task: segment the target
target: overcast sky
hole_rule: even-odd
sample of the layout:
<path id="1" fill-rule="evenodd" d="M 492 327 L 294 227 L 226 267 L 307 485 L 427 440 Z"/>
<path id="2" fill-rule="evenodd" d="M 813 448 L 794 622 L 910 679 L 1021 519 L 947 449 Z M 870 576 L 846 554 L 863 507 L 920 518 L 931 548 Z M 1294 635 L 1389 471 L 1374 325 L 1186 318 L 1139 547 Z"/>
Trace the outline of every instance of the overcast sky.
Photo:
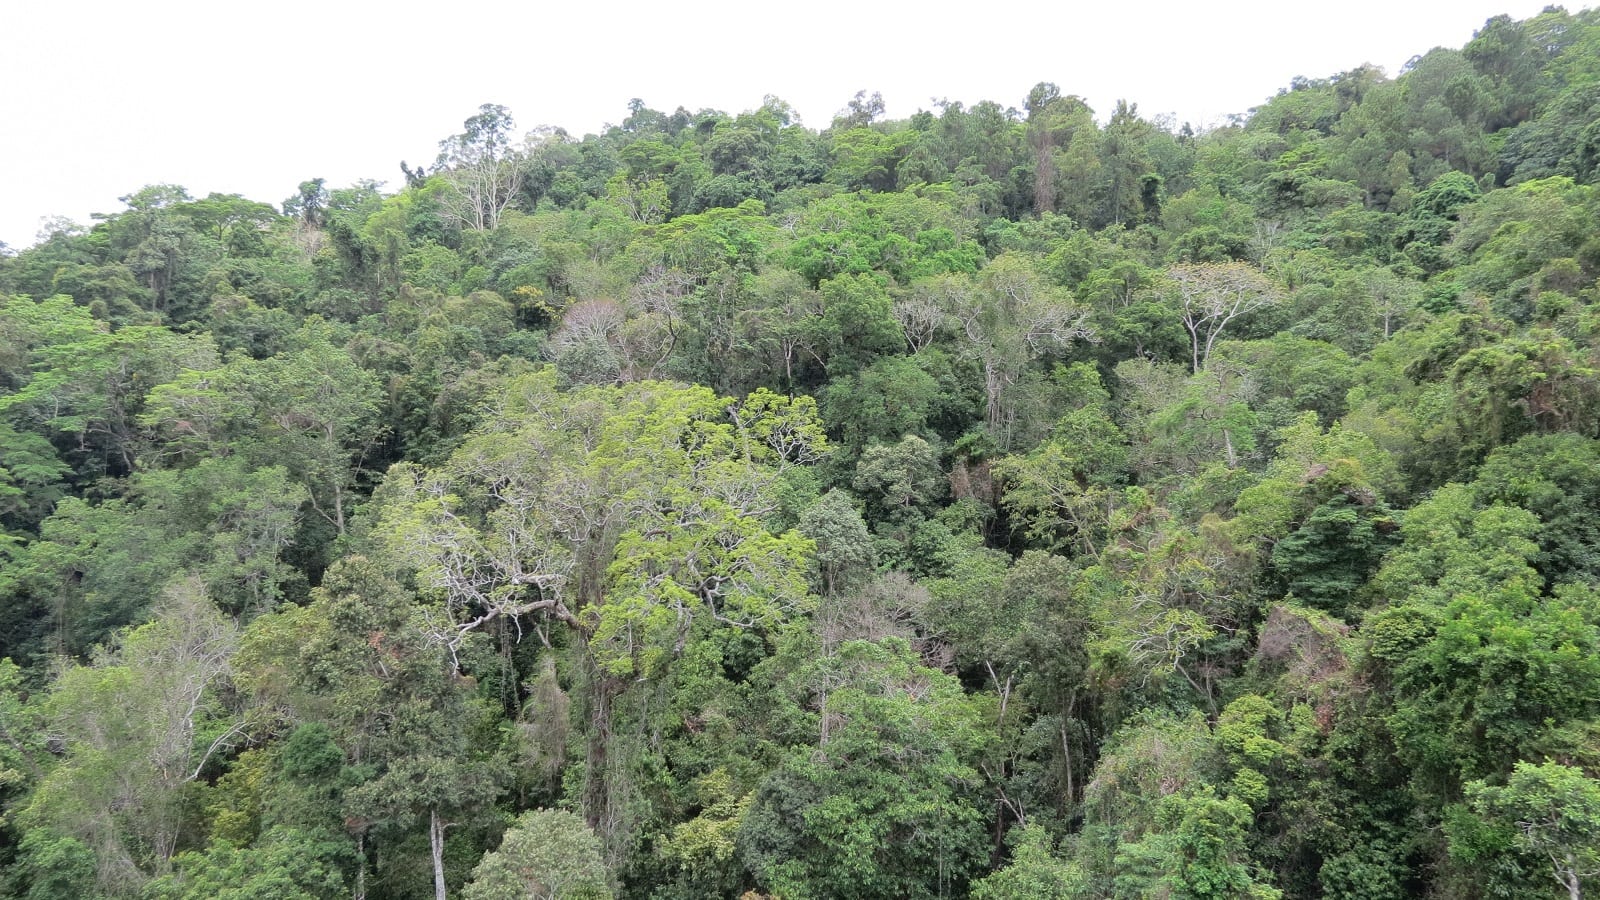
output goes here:
<path id="1" fill-rule="evenodd" d="M 633 96 L 656 108 L 750 110 L 768 93 L 788 101 L 811 127 L 825 127 L 857 90 L 881 91 L 892 117 L 907 116 L 937 98 L 1020 106 L 1031 85 L 1045 80 L 1086 98 L 1103 120 L 1120 97 L 1136 103 L 1145 116 L 1169 112 L 1198 126 L 1256 106 L 1298 75 L 1320 78 L 1370 61 L 1394 76 L 1407 59 L 1436 46 L 1460 47 L 1493 14 L 1527 18 L 1544 8 L 1545 0 L 1347 0 L 1334 4 L 1211 0 L 983 0 L 967 3 L 873 3 L 866 0 L 507 3 L 466 0 L 420 5 L 291 0 L 254 4 L 160 0 L 0 0 L 0 240 L 16 248 L 32 243 L 42 217 L 60 215 L 88 224 L 90 213 L 120 211 L 119 197 L 151 183 L 180 183 L 196 196 L 222 191 L 276 204 L 313 176 L 340 187 L 361 178 L 400 182 L 398 162 L 431 163 L 439 141 L 486 101 L 508 106 L 522 129 L 548 123 L 581 134 L 622 119 Z"/>

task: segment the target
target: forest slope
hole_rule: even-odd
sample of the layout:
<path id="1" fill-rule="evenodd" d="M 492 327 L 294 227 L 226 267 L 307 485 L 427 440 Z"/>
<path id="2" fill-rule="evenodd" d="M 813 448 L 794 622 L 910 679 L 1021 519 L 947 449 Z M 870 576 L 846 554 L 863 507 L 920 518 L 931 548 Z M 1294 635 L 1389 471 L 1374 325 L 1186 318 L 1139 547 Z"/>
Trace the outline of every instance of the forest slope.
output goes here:
<path id="1" fill-rule="evenodd" d="M 731 897 L 1222 898 L 1578 897 L 1600 874 L 1600 13 L 1551 10 L 1530 20 L 1491 19 L 1465 48 L 1432 50 L 1392 79 L 1369 67 L 1293 84 L 1236 124 L 1198 133 L 1120 105 L 1100 120 L 1080 99 L 1040 83 L 1020 108 L 947 103 L 895 121 L 863 93 L 825 130 L 803 128 L 776 97 L 743 114 L 631 107 L 604 134 L 518 133 L 508 110 L 487 104 L 395 189 L 309 180 L 281 206 L 155 184 L 122 198 L 127 209 L 0 259 L 0 671 L 0 860 L 16 897 Z"/>

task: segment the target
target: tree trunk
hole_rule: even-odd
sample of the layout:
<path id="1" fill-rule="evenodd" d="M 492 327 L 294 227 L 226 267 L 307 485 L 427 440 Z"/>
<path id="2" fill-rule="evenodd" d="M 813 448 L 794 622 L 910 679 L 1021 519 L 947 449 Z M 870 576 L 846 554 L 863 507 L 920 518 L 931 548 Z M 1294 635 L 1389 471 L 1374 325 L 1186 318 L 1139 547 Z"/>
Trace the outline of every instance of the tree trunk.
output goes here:
<path id="1" fill-rule="evenodd" d="M 1068 723 L 1072 720 L 1063 718 L 1060 733 L 1063 756 L 1066 796 L 1066 808 L 1069 817 L 1075 802 L 1074 765 L 1070 737 L 1067 731 Z"/>
<path id="2" fill-rule="evenodd" d="M 335 510 L 335 522 L 337 532 L 340 537 L 344 536 L 346 532 L 346 526 L 344 506 L 344 495 L 341 485 L 335 484 L 334 490 Z"/>
<path id="3" fill-rule="evenodd" d="M 445 827 L 436 808 L 430 810 L 430 840 L 436 900 L 447 900 L 447 896 L 443 863 L 444 839 L 444 831 Z"/>
<path id="4" fill-rule="evenodd" d="M 1558 866 L 1558 879 L 1567 888 L 1570 900 L 1582 900 L 1581 878 L 1578 872 L 1576 862 L 1570 853 L 1566 857 L 1567 866 Z"/>
<path id="5" fill-rule="evenodd" d="M 513 657 L 514 647 L 511 624 L 503 618 L 496 623 L 500 647 L 501 681 L 501 696 L 502 706 L 508 718 L 514 721 L 520 716 L 522 704 L 518 689 L 520 682 Z"/>
<path id="6" fill-rule="evenodd" d="M 613 824 L 611 787 L 607 770 L 609 746 L 612 732 L 611 721 L 613 702 L 618 691 L 615 679 L 599 671 L 590 659 L 591 676 L 593 680 L 583 795 L 583 810 L 586 821 L 610 848 Z"/>
<path id="7" fill-rule="evenodd" d="M 1009 435 L 1002 433 L 1001 428 L 1005 417 L 1003 403 L 1004 377 L 998 361 L 991 358 L 985 358 L 983 362 L 985 378 L 986 408 L 986 422 L 991 433 L 1004 449 L 1009 447 Z"/>

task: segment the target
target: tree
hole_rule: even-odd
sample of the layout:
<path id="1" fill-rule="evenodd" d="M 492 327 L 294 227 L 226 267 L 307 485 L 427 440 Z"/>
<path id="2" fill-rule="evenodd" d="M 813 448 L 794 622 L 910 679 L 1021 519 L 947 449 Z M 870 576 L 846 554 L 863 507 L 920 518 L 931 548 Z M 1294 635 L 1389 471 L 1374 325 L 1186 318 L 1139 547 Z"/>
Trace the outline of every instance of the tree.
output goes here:
<path id="1" fill-rule="evenodd" d="M 839 489 L 829 491 L 803 512 L 796 529 L 816 544 L 815 557 L 821 578 L 821 595 L 831 598 L 858 587 L 875 567 L 876 559 L 867 527 L 847 494 Z"/>
<path id="2" fill-rule="evenodd" d="M 1098 137 L 1093 118 L 1093 111 L 1077 96 L 1061 96 L 1056 85 L 1046 82 L 1035 85 L 1026 101 L 1028 141 L 1034 152 L 1033 192 L 1035 213 L 1042 216 L 1056 212 L 1058 201 L 1065 192 L 1069 203 L 1067 211 L 1081 224 L 1087 224 L 1091 211 L 1087 193 L 1097 179 L 1095 171 L 1099 165 L 1094 153 Z M 1070 171 L 1062 171 L 1063 162 Z"/>
<path id="3" fill-rule="evenodd" d="M 1137 105 L 1120 99 L 1104 131 L 1102 150 L 1105 172 L 1105 209 L 1101 219 L 1120 226 L 1136 222 L 1159 213 L 1161 178 L 1155 174 L 1148 147 L 1156 129 L 1138 116 Z"/>
<path id="4" fill-rule="evenodd" d="M 334 342 L 335 332 L 313 316 L 294 338 L 291 350 L 262 362 L 248 373 L 247 389 L 257 405 L 259 420 L 258 443 L 251 448 L 264 464 L 282 464 L 308 488 L 312 508 L 342 536 L 347 528 L 356 476 L 367 453 L 376 445 L 383 432 L 377 421 L 380 392 L 377 378 L 357 365 L 348 352 Z"/>
<path id="5" fill-rule="evenodd" d="M 434 640 L 408 592 L 370 558 L 352 555 L 333 566 L 307 606 L 292 606 L 253 622 L 242 649 L 251 673 L 246 686 L 261 699 L 287 708 L 298 720 L 325 723 L 346 755 L 347 772 L 327 763 L 327 742 L 301 729 L 289 740 L 298 766 L 324 770 L 324 777 L 341 782 L 342 823 L 356 843 L 358 896 L 367 884 L 369 840 L 399 842 L 426 823 L 435 897 L 444 900 L 446 893 L 445 847 L 447 830 L 495 798 L 504 761 L 478 747 L 473 739 L 487 717 L 485 708 L 458 671 L 449 649 Z"/>
<path id="6" fill-rule="evenodd" d="M 152 312 L 161 317 L 181 320 L 192 317 L 203 298 L 195 296 L 199 274 L 206 268 L 205 262 L 223 255 L 222 244 L 196 234 L 184 209 L 192 199 L 181 186 L 162 184 L 149 186 L 119 199 L 130 207 L 127 212 L 107 220 L 104 232 L 112 247 L 123 254 L 122 261 L 148 291 Z"/>
<path id="7" fill-rule="evenodd" d="M 174 545 L 190 544 L 193 548 L 181 563 L 203 579 L 211 599 L 232 616 L 250 617 L 270 609 L 282 599 L 285 587 L 304 580 L 282 558 L 292 543 L 301 509 L 310 497 L 304 488 L 292 482 L 283 468 L 269 467 L 248 471 L 236 457 L 206 459 L 191 469 L 144 473 L 137 479 L 145 500 L 136 514 L 140 527 L 162 530 L 165 540 Z"/>
<path id="8" fill-rule="evenodd" d="M 325 213 L 329 198 L 325 178 L 314 178 L 300 183 L 296 194 L 284 200 L 281 205 L 284 215 L 295 219 L 298 227 L 304 232 L 310 232 L 321 228 L 325 220 Z"/>
<path id="9" fill-rule="evenodd" d="M 1076 858 L 1088 878 L 1091 892 L 1104 897 L 1116 896 L 1115 879 L 1124 869 L 1121 847 L 1136 844 L 1159 827 L 1160 808 L 1166 798 L 1197 790 L 1218 772 L 1217 749 L 1204 717 L 1198 711 L 1181 718 L 1169 712 L 1150 710 L 1125 723 L 1100 746 L 1101 756 L 1083 793 L 1083 827 L 1077 842 Z"/>
<path id="10" fill-rule="evenodd" d="M 778 629 L 809 604 L 804 573 L 812 542 L 797 533 L 771 534 L 761 520 L 776 509 L 774 490 L 780 470 L 819 458 L 828 449 L 812 401 L 758 391 L 742 402 L 718 397 L 709 390 L 649 382 L 560 393 L 549 369 L 508 384 L 503 407 L 438 470 L 398 467 L 385 483 L 379 529 L 391 555 L 411 568 L 436 605 L 426 612 L 429 632 L 452 656 L 472 634 L 492 624 L 518 632 L 532 627 L 547 643 L 554 628 L 571 630 L 589 683 L 589 742 L 583 799 L 586 818 L 608 842 L 618 839 L 620 811 L 610 789 L 611 704 L 634 681 L 665 677 L 698 633 Z"/>
<path id="11" fill-rule="evenodd" d="M 836 434 L 847 458 L 857 456 L 870 442 L 891 443 L 906 435 L 927 433 L 929 419 L 942 408 L 960 402 L 941 389 L 940 381 L 927 370 L 936 368 L 949 358 L 936 352 L 921 358 L 894 356 L 881 357 L 860 373 L 833 377 L 820 397 L 824 415 Z"/>
<path id="12" fill-rule="evenodd" d="M 987 850 L 975 795 L 977 774 L 968 761 L 984 742 L 976 713 L 952 677 L 919 665 L 906 641 L 890 637 L 880 643 L 848 642 L 804 674 L 802 683 L 833 685 L 819 714 L 829 725 L 823 746 L 795 749 L 761 786 L 739 827 L 738 844 L 744 860 L 764 888 L 791 897 L 932 898 L 962 891 Z"/>
<path id="13" fill-rule="evenodd" d="M 978 278 L 951 275 L 917 285 L 942 309 L 947 327 L 958 334 L 957 352 L 981 366 L 986 402 L 985 424 L 1003 448 L 1008 447 L 1020 413 L 1013 392 L 1030 361 L 1069 349 L 1075 342 L 1094 339 L 1094 333 L 1087 323 L 1088 313 L 1073 301 L 1051 289 L 1026 260 L 1018 256 L 1004 256 L 991 263 Z"/>
<path id="14" fill-rule="evenodd" d="M 216 364 L 216 349 L 209 337 L 180 334 L 158 326 L 127 326 L 114 331 L 63 296 L 40 301 L 9 297 L 2 308 L 28 367 L 35 373 L 15 391 L 0 398 L 0 410 L 72 441 L 70 454 L 81 468 L 99 474 L 126 475 L 134 469 L 141 442 L 138 420 L 149 388 L 169 380 L 186 368 L 213 368 Z"/>
<path id="15" fill-rule="evenodd" d="M 1592 363 L 1592 356 L 1579 352 L 1567 339 L 1543 329 L 1532 329 L 1525 335 L 1469 350 L 1456 360 L 1450 374 L 1454 415 L 1465 446 L 1491 448 L 1512 441 L 1530 431 L 1550 432 L 1564 429 L 1590 434 L 1600 422 L 1600 372 Z"/>
<path id="16" fill-rule="evenodd" d="M 1243 262 L 1198 264 L 1194 263 L 1176 265 L 1168 269 L 1167 276 L 1175 292 L 1182 322 L 1191 339 L 1191 372 L 1198 373 L 1206 368 L 1216 341 L 1230 323 L 1241 317 L 1272 307 L 1280 301 L 1280 296 L 1270 281 L 1256 269 Z"/>
<path id="17" fill-rule="evenodd" d="M 893 307 L 882 280 L 869 274 L 836 276 L 822 283 L 820 293 L 821 316 L 811 324 L 813 331 L 809 341 L 814 347 L 825 348 L 828 373 L 835 376 L 860 371 L 875 355 L 888 353 L 901 342 L 898 325 L 893 316 Z"/>
<path id="18" fill-rule="evenodd" d="M 506 833 L 498 849 L 487 853 L 475 868 L 463 895 L 466 900 L 608 900 L 613 896 L 607 884 L 609 874 L 602 859 L 600 842 L 579 817 L 566 811 L 541 809 L 524 813 Z"/>
<path id="19" fill-rule="evenodd" d="M 907 435 L 894 445 L 875 445 L 867 448 L 856 466 L 853 487 L 866 496 L 883 518 L 900 521 L 906 519 L 916 508 L 930 504 L 939 498 L 945 486 L 945 477 L 939 465 L 937 454 L 927 441 L 914 435 Z"/>
<path id="20" fill-rule="evenodd" d="M 1549 873 L 1572 900 L 1581 900 L 1584 882 L 1600 876 L 1600 784 L 1581 770 L 1554 762 L 1538 764 L 1518 762 L 1504 786 L 1476 780 L 1464 788 L 1470 810 L 1492 832 L 1510 832 L 1512 848 L 1537 858 L 1543 858 L 1550 865 Z M 1448 828 L 1452 838 L 1451 854 L 1473 860 L 1481 854 L 1483 838 L 1459 819 Z"/>
<path id="21" fill-rule="evenodd" d="M 43 437 L 33 432 L 19 431 L 0 421 L 0 534 L 23 528 L 34 528 L 64 494 L 61 483 L 70 472 L 70 467 L 60 460 L 53 446 Z"/>
<path id="22" fill-rule="evenodd" d="M 34 827 L 27 830 L 19 844 L 19 857 L 12 870 L 12 884 L 17 896 L 26 900 L 52 900 L 67 896 L 89 898 L 97 897 L 95 853 L 78 838 L 62 835 L 48 828 Z"/>
<path id="23" fill-rule="evenodd" d="M 41 784 L 26 813 L 26 819 L 82 841 L 95 852 L 98 885 L 109 892 L 128 892 L 167 870 L 190 821 L 185 809 L 185 786 L 201 777 L 214 756 L 240 737 L 247 724 L 220 701 L 237 641 L 237 627 L 216 611 L 197 583 L 189 580 L 170 589 L 154 621 L 126 633 L 119 646 L 89 665 L 68 667 L 52 687 L 49 706 L 64 747 L 64 760 Z"/>
<path id="24" fill-rule="evenodd" d="M 1081 555 L 1095 555 L 1113 503 L 1112 499 L 1117 483 L 1122 479 L 1127 458 L 1125 437 L 1099 403 L 1070 412 L 1058 422 L 1050 439 L 1023 456 L 1008 457 L 995 464 L 994 473 L 1006 484 L 1003 502 L 1033 538 L 1050 548 L 1069 546 Z"/>
<path id="25" fill-rule="evenodd" d="M 1337 425 L 1323 432 L 1312 413 L 1303 413 L 1295 423 L 1277 431 L 1277 454 L 1260 480 L 1240 492 L 1234 504 L 1236 517 L 1228 524 L 1240 549 L 1256 548 L 1283 582 L 1281 586 L 1299 600 L 1340 615 L 1351 616 L 1350 605 L 1394 541 L 1398 523 L 1384 499 L 1385 490 L 1401 486 L 1391 458 L 1364 433 Z"/>
<path id="26" fill-rule="evenodd" d="M 511 137 L 515 124 L 508 109 L 499 105 L 486 103 L 479 107 L 479 113 L 465 120 L 463 133 L 442 140 L 434 173 L 442 173 L 450 189 L 444 196 L 446 213 L 456 222 L 479 232 L 493 230 L 498 224 L 501 216 L 517 198 L 524 176 L 525 158 L 512 147 Z"/>
<path id="27" fill-rule="evenodd" d="M 1600 509 L 1599 484 L 1589 476 L 1600 464 L 1600 442 L 1567 431 L 1550 434 L 1531 435 L 1491 453 L 1471 486 L 1481 505 L 1503 504 L 1520 507 L 1536 514 L 1542 524 L 1536 535 L 1541 550 L 1533 564 L 1550 583 L 1592 581 L 1600 571 L 1600 523 L 1595 516 Z"/>
<path id="28" fill-rule="evenodd" d="M 1175 900 L 1222 900 L 1236 897 L 1251 900 L 1279 900 L 1283 893 L 1270 885 L 1250 864 L 1246 829 L 1253 816 L 1249 806 L 1235 797 L 1219 797 L 1210 785 L 1188 793 L 1170 795 L 1161 801 L 1156 812 L 1156 829 L 1139 841 L 1124 846 L 1118 853 L 1118 863 L 1127 871 L 1116 879 L 1117 897 L 1140 898 L 1169 897 Z"/>
<path id="29" fill-rule="evenodd" d="M 1022 829 L 1010 864 L 973 884 L 973 900 L 1069 900 L 1080 895 L 1082 876 L 1077 867 L 1056 857 L 1052 852 L 1049 834 L 1043 827 L 1034 825 Z"/>
<path id="30" fill-rule="evenodd" d="M 267 835 L 257 847 L 238 848 L 223 840 L 202 852 L 191 851 L 177 855 L 174 861 L 176 871 L 150 883 L 143 896 L 149 900 L 258 900 L 269 897 L 279 900 L 339 900 L 350 895 L 341 870 L 348 847 L 332 844 L 293 830 L 279 830 Z"/>
<path id="31" fill-rule="evenodd" d="M 1258 385 L 1240 365 L 1219 360 L 1187 379 L 1176 396 L 1151 418 L 1149 439 L 1144 453 L 1164 456 L 1177 472 L 1193 473 L 1219 460 L 1229 469 L 1237 468 L 1243 458 L 1255 452 L 1258 419 L 1250 404 Z"/>
<path id="32" fill-rule="evenodd" d="M 1504 506 L 1476 507 L 1469 487 L 1449 484 L 1407 514 L 1401 528 L 1402 542 L 1374 577 L 1371 585 L 1394 605 L 1370 617 L 1363 631 L 1374 672 L 1390 680 L 1393 708 L 1387 724 L 1395 736 L 1397 755 L 1414 767 L 1417 787 L 1435 796 L 1450 797 L 1463 781 L 1509 775 L 1518 760 L 1526 759 L 1558 739 L 1561 732 L 1600 713 L 1600 599 L 1588 585 L 1560 585 L 1549 591 L 1531 563 L 1538 555 L 1539 518 L 1525 510 Z"/>

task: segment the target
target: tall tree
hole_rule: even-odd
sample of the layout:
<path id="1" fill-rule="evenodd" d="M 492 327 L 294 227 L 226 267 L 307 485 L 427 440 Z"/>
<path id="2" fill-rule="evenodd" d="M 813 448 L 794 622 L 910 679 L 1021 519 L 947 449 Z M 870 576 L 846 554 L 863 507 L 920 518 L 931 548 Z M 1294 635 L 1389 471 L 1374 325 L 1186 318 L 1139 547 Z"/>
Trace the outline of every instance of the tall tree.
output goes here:
<path id="1" fill-rule="evenodd" d="M 196 581 L 175 583 L 152 622 L 128 632 L 115 649 L 104 652 L 93 664 L 66 668 L 50 692 L 49 707 L 64 744 L 64 761 L 42 783 L 25 815 L 28 820 L 77 838 L 94 851 L 98 886 L 114 896 L 132 895 L 149 877 L 166 873 L 191 821 L 185 787 L 201 777 L 216 754 L 238 740 L 246 724 L 222 702 L 237 642 L 237 627 L 216 610 Z"/>
<path id="2" fill-rule="evenodd" d="M 532 627 L 548 640 L 552 625 L 573 630 L 588 671 L 589 740 L 583 797 L 585 816 L 609 843 L 621 839 L 618 803 L 608 784 L 613 702 L 632 681 L 665 675 L 700 629 L 775 629 L 808 605 L 803 568 L 812 543 L 797 533 L 772 534 L 761 520 L 776 509 L 773 491 L 780 469 L 817 459 L 827 448 L 811 401 L 758 392 L 742 402 L 717 397 L 708 390 L 647 382 L 561 394 L 548 370 L 510 384 L 504 409 L 439 470 L 396 469 L 389 478 L 380 526 L 393 554 L 416 568 L 420 581 L 440 602 L 427 627 L 453 654 L 469 636 L 495 621 L 516 629 Z"/>
<path id="3" fill-rule="evenodd" d="M 1259 271 L 1245 263 L 1232 262 L 1209 264 L 1181 264 L 1168 269 L 1167 274 L 1174 291 L 1182 322 L 1190 337 L 1191 349 L 1191 372 L 1198 373 L 1205 369 L 1218 339 L 1227 327 L 1241 317 L 1269 308 L 1279 302 L 1280 296 L 1273 284 Z"/>
<path id="4" fill-rule="evenodd" d="M 505 211 L 518 198 L 525 172 L 525 158 L 513 144 L 514 120 L 506 107 L 494 104 L 482 104 L 478 113 L 464 121 L 464 132 L 442 140 L 434 173 L 442 173 L 450 189 L 445 195 L 445 212 L 458 224 L 480 232 L 494 229 Z"/>

